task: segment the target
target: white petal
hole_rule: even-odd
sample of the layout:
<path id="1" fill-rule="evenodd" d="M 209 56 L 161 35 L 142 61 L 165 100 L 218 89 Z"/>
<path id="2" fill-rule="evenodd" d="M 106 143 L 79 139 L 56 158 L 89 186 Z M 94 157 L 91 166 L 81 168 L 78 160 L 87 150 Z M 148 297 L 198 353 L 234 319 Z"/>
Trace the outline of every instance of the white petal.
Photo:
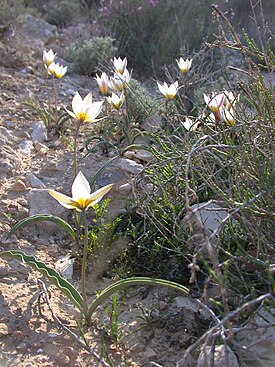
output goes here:
<path id="1" fill-rule="evenodd" d="M 96 204 L 100 201 L 103 197 L 113 186 L 113 184 L 109 184 L 101 188 L 90 195 L 89 200 L 91 202 L 87 207 L 87 208 Z"/>
<path id="2" fill-rule="evenodd" d="M 166 96 L 166 90 L 165 86 L 160 84 L 160 83 L 157 82 L 158 87 L 160 92 L 165 96 Z"/>
<path id="3" fill-rule="evenodd" d="M 92 93 L 90 93 L 92 92 L 88 93 L 88 95 L 84 98 L 82 106 L 82 111 L 87 111 L 90 107 L 90 106 L 92 103 Z"/>
<path id="4" fill-rule="evenodd" d="M 81 112 L 82 108 L 82 99 L 79 93 L 77 91 L 72 101 L 72 108 L 75 115 L 77 115 Z"/>
<path id="5" fill-rule="evenodd" d="M 48 190 L 49 194 L 54 198 L 63 206 L 66 208 L 70 209 L 74 209 L 76 207 L 73 204 L 72 199 L 69 197 L 63 194 L 53 190 Z"/>
<path id="6" fill-rule="evenodd" d="M 105 101 L 97 101 L 99 102 L 94 102 L 87 111 L 88 120 L 87 118 L 86 122 L 91 122 L 96 119 L 100 112 L 101 112 L 102 106 L 104 102 Z"/>
<path id="7" fill-rule="evenodd" d="M 73 183 L 72 188 L 72 196 L 73 200 L 77 200 L 76 201 L 81 198 L 85 199 L 89 198 L 90 194 L 90 187 L 89 183 L 80 170 Z"/>

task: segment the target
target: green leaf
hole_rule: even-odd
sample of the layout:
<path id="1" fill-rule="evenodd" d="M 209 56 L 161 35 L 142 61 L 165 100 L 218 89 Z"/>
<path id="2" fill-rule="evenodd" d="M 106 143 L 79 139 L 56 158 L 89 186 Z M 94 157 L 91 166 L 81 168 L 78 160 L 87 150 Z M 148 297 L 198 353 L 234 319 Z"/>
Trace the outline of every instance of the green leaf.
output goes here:
<path id="1" fill-rule="evenodd" d="M 83 312 L 83 303 L 84 305 L 83 299 L 79 292 L 65 279 L 57 272 L 53 269 L 47 266 L 42 262 L 37 260 L 32 256 L 26 255 L 23 251 L 14 250 L 8 251 L 0 252 L 0 258 L 7 258 L 16 259 L 30 266 L 48 278 L 50 282 L 58 287 L 75 305 L 77 307 Z"/>
<path id="2" fill-rule="evenodd" d="M 142 277 L 133 277 L 131 278 L 123 279 L 116 282 L 112 284 L 103 290 L 92 303 L 89 308 L 87 314 L 87 318 L 88 322 L 98 306 L 108 299 L 109 296 L 116 292 L 124 289 L 130 286 L 138 285 L 163 286 L 171 288 L 184 293 L 185 295 L 189 295 L 189 289 L 175 282 L 170 281 L 156 278 Z"/>
<path id="3" fill-rule="evenodd" d="M 37 214 L 39 215 L 34 215 L 23 219 L 16 224 L 10 231 L 7 235 L 7 239 L 17 231 L 17 230 L 26 225 L 34 222 L 45 221 L 49 221 L 54 223 L 58 225 L 64 229 L 75 241 L 76 239 L 76 234 L 72 227 L 64 220 L 59 217 L 51 215 L 45 214 Z"/>

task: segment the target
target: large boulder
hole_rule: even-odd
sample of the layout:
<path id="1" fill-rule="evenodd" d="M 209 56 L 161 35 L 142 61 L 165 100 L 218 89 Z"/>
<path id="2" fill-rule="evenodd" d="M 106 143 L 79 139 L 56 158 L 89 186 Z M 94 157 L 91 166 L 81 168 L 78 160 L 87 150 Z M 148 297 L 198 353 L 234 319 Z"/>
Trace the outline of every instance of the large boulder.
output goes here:
<path id="1" fill-rule="evenodd" d="M 57 28 L 55 25 L 51 25 L 44 20 L 33 16 L 30 14 L 22 14 L 17 18 L 17 22 L 20 27 L 21 32 L 23 32 L 30 38 L 40 41 L 44 44 L 48 42 L 57 35 Z"/>

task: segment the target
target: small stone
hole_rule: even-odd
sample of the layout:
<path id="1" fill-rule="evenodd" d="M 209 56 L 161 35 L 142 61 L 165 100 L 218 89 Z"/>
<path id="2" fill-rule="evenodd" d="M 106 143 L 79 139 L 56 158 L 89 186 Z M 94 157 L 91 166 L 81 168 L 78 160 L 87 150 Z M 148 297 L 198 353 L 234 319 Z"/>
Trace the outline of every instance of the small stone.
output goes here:
<path id="1" fill-rule="evenodd" d="M 23 130 L 24 131 L 19 131 L 17 134 L 18 137 L 28 140 L 31 140 L 31 136 L 27 131 Z"/>
<path id="2" fill-rule="evenodd" d="M 67 347 L 65 348 L 64 349 L 64 354 L 68 356 L 70 359 L 74 358 L 77 354 L 78 353 L 77 350 L 76 350 L 72 347 Z"/>
<path id="3" fill-rule="evenodd" d="M 0 338 L 8 335 L 9 334 L 8 327 L 6 324 L 2 323 L 0 323 Z"/>
<path id="4" fill-rule="evenodd" d="M 55 360 L 58 366 L 65 366 L 69 364 L 70 360 L 69 356 L 63 354 L 59 354 L 57 355 Z"/>
<path id="5" fill-rule="evenodd" d="M 139 164 L 132 160 L 124 158 L 121 158 L 118 162 L 117 164 L 119 168 L 129 173 L 133 174 L 137 174 L 139 173 L 143 170 L 143 166 L 140 164 Z"/>
<path id="6" fill-rule="evenodd" d="M 31 173 L 26 176 L 26 180 L 30 187 L 34 188 L 41 189 L 45 188 L 45 186 L 43 182 L 33 174 Z"/>
<path id="7" fill-rule="evenodd" d="M 39 142 L 35 142 L 34 145 L 36 150 L 39 154 L 39 156 L 43 156 L 43 155 L 47 154 L 47 153 L 49 149 L 48 147 L 43 144 Z"/>
<path id="8" fill-rule="evenodd" d="M 24 337 L 23 333 L 19 330 L 15 331 L 14 331 L 12 335 L 14 336 L 16 340 L 21 342 L 22 340 L 23 342 Z"/>
<path id="9" fill-rule="evenodd" d="M 25 155 L 30 155 L 33 147 L 33 142 L 29 140 L 24 140 L 19 143 L 19 148 L 21 153 Z"/>
<path id="10" fill-rule="evenodd" d="M 6 128 L 2 126 L 0 126 L 0 135 L 1 135 L 8 139 L 9 141 L 13 140 L 13 136 L 11 135 L 11 131 L 10 131 Z"/>
<path id="11" fill-rule="evenodd" d="M 58 260 L 55 265 L 56 270 L 61 274 L 61 276 L 68 280 L 71 280 L 73 277 L 73 267 L 75 259 L 68 258 L 67 256 L 64 256 Z"/>
<path id="12" fill-rule="evenodd" d="M 123 195 L 127 195 L 130 194 L 131 190 L 132 192 L 132 187 L 130 183 L 125 183 L 127 184 L 121 185 L 118 189 L 119 193 Z"/>
<path id="13" fill-rule="evenodd" d="M 138 342 L 134 344 L 130 349 L 131 352 L 136 353 L 140 353 L 144 351 L 145 351 L 146 346 L 142 343 L 140 342 Z"/>
<path id="14" fill-rule="evenodd" d="M 69 88 L 69 90 L 68 88 L 65 92 L 65 95 L 70 96 L 74 96 L 76 92 L 75 91 L 75 90 Z"/>
<path id="15" fill-rule="evenodd" d="M 156 357 L 156 353 L 152 348 L 148 347 L 147 347 L 144 353 L 143 352 L 141 359 L 140 357 L 140 362 L 144 364 L 148 362 L 154 358 Z"/>
<path id="16" fill-rule="evenodd" d="M 32 126 L 33 129 L 31 135 L 33 141 L 36 142 L 42 142 L 47 141 L 47 130 L 43 122 L 41 121 L 40 121 L 33 123 Z"/>
<path id="17" fill-rule="evenodd" d="M 22 353 L 26 352 L 27 348 L 27 344 L 22 342 L 23 343 L 18 344 L 18 346 L 16 348 L 17 351 L 21 353 Z"/>
<path id="18" fill-rule="evenodd" d="M 13 185 L 12 185 L 10 190 L 16 192 L 24 192 L 26 191 L 26 187 L 25 183 L 21 180 L 16 181 Z"/>
<path id="19" fill-rule="evenodd" d="M 167 308 L 169 306 L 167 302 L 163 301 L 160 301 L 159 304 L 159 310 L 163 310 Z"/>
<path id="20" fill-rule="evenodd" d="M 0 277 L 3 277 L 7 276 L 10 272 L 10 268 L 8 264 L 2 264 L 1 262 L 0 267 Z"/>
<path id="21" fill-rule="evenodd" d="M 232 350 L 228 347 L 226 347 L 223 345 L 217 345 L 219 346 L 215 346 L 214 350 L 212 352 L 212 347 L 208 346 L 203 349 L 200 353 L 197 364 L 197 367 L 209 367 L 212 359 L 213 358 L 214 363 L 210 365 L 214 367 L 222 367 L 226 366 L 235 367 L 239 367 L 238 361 L 236 356 Z M 214 352 L 214 357 L 213 355 Z"/>

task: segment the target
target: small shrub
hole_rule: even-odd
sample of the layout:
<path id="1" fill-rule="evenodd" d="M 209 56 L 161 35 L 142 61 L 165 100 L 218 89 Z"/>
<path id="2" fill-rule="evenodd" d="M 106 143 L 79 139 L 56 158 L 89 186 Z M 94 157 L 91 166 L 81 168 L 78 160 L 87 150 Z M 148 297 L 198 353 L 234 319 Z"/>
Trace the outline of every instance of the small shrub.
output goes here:
<path id="1" fill-rule="evenodd" d="M 83 12 L 81 5 L 76 2 L 72 2 L 71 0 L 62 0 L 62 1 L 55 3 L 51 4 L 48 8 L 46 17 L 46 21 L 51 24 L 55 25 L 59 27 L 65 27 L 74 23 L 79 17 Z"/>
<path id="2" fill-rule="evenodd" d="M 131 64 L 137 69 L 142 70 L 152 70 L 152 63 L 157 67 L 166 63 L 171 63 L 175 58 L 179 57 L 179 51 L 183 45 L 187 46 L 191 49 L 199 48 L 203 39 L 213 27 L 211 20 L 211 10 L 210 5 L 211 1 L 205 1 L 199 0 L 193 1 L 191 7 L 189 1 L 185 0 L 176 0 L 172 1 L 160 0 L 145 0 L 139 1 L 131 0 L 123 1 L 117 0 L 111 1 L 104 0 L 100 2 L 99 13 L 99 23 L 103 23 L 118 40 L 120 52 L 131 60 Z M 193 18 L 197 21 L 192 23 L 192 32 L 190 32 L 190 22 Z M 109 21 L 113 18 L 113 22 Z"/>
<path id="3" fill-rule="evenodd" d="M 127 91 L 127 110 L 128 116 L 133 124 L 141 126 L 149 116 L 151 116 L 156 108 L 156 103 L 154 99 L 150 96 L 148 91 L 135 79 L 131 79 L 129 87 Z"/>
<path id="4" fill-rule="evenodd" d="M 92 76 L 100 70 L 108 65 L 110 59 L 114 57 L 117 52 L 117 48 L 113 44 L 114 40 L 110 37 L 95 37 L 84 41 L 82 45 L 80 46 L 76 44 L 71 45 L 68 50 L 68 55 L 71 60 L 74 64 L 75 71 L 81 74 Z"/>

